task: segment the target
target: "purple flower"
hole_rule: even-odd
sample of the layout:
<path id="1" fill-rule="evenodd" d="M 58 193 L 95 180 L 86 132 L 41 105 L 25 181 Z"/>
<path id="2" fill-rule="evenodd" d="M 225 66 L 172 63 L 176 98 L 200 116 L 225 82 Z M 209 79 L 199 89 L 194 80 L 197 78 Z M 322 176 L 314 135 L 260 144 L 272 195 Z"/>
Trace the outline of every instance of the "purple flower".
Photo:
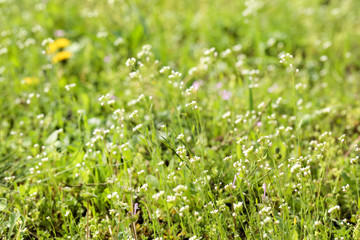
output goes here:
<path id="1" fill-rule="evenodd" d="M 216 85 L 216 89 L 218 89 L 222 88 L 223 84 L 222 82 L 218 82 Z"/>
<path id="2" fill-rule="evenodd" d="M 234 179 L 232 185 L 233 188 L 235 189 L 236 188 L 235 183 L 237 179 L 237 175 L 241 174 L 239 173 L 238 173 L 234 175 Z"/>
<path id="3" fill-rule="evenodd" d="M 138 203 L 135 203 L 134 206 L 134 213 L 133 214 L 135 215 L 138 208 Z"/>
<path id="4" fill-rule="evenodd" d="M 223 89 L 220 93 L 221 96 L 223 100 L 229 100 L 231 96 L 232 95 L 230 91 L 224 90 Z"/>
<path id="5" fill-rule="evenodd" d="M 203 83 L 203 81 L 201 80 L 197 81 L 194 81 L 192 85 L 196 91 L 197 90 L 198 90 Z"/>
<path id="6" fill-rule="evenodd" d="M 61 29 L 58 29 L 54 31 L 55 38 L 56 37 L 61 37 L 65 36 L 65 31 Z"/>
<path id="7" fill-rule="evenodd" d="M 237 177 L 235 173 L 234 179 L 232 185 L 232 186 L 235 190 L 236 187 L 235 184 Z"/>
<path id="8" fill-rule="evenodd" d="M 109 55 L 104 57 L 104 61 L 105 63 L 109 63 L 111 61 L 112 57 L 113 56 Z"/>
<path id="9" fill-rule="evenodd" d="M 263 183 L 262 189 L 263 187 L 264 191 L 263 197 L 265 198 L 266 194 L 266 183 Z"/>

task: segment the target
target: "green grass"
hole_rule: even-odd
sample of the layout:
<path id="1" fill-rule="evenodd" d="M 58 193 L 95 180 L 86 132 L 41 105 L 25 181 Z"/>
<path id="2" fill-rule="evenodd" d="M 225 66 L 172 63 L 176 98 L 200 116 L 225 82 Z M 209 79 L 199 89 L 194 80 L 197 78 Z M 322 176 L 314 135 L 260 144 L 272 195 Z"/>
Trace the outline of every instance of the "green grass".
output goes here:
<path id="1" fill-rule="evenodd" d="M 0 6 L 0 233 L 2 239 L 290 239 L 360 239 L 359 163 L 360 115 L 359 97 L 360 79 L 360 2 L 355 0 L 330 1 L 308 0 L 260 0 L 148 1 L 140 0 L 78 1 L 2 0 Z M 70 39 L 70 45 L 53 53 L 48 52 L 52 41 L 60 38 Z M 66 61 L 52 62 L 53 57 L 64 49 L 72 54 Z"/>

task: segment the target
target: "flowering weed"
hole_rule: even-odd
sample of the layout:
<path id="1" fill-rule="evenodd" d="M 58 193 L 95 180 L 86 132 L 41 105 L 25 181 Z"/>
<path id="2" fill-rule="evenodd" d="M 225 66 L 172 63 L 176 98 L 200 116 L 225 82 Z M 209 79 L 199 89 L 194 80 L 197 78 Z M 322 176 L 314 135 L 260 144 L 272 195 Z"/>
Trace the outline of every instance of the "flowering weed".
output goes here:
<path id="1" fill-rule="evenodd" d="M 23 1 L 20 5 L 4 0 L 0 2 L 0 68 L 0 203 L 0 236 L 4 239 L 348 239 L 359 237 L 359 202 L 360 186 L 359 155 L 360 111 L 358 95 L 359 84 L 359 18 L 360 2 L 354 0 L 342 1 L 222 1 L 136 1 L 109 0 L 105 1 Z"/>

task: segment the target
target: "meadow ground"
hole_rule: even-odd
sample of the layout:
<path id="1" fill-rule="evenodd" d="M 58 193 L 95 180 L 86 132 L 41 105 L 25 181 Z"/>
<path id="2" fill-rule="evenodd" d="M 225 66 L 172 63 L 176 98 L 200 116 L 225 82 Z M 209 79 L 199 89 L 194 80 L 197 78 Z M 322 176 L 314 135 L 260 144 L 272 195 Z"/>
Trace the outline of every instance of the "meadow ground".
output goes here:
<path id="1" fill-rule="evenodd" d="M 360 239 L 360 179 L 358 142 L 360 138 L 360 1 L 354 0 L 199 0 L 106 0 L 72 0 L 0 0 L 0 235 L 2 239 L 238 239 Z"/>

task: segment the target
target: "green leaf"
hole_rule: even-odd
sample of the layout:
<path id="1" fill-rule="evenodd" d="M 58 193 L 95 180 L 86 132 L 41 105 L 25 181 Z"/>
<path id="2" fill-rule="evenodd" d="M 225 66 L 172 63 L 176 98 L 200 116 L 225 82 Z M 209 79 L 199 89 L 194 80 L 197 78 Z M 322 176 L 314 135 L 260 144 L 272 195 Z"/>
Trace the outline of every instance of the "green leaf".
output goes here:
<path id="1" fill-rule="evenodd" d="M 146 179 L 150 186 L 155 187 L 153 188 L 158 188 L 159 184 L 159 182 L 157 178 L 153 175 L 148 175 L 146 178 Z"/>
<path id="2" fill-rule="evenodd" d="M 241 158 L 241 148 L 240 144 L 237 144 L 236 147 L 237 158 Z"/>
<path id="3" fill-rule="evenodd" d="M 296 230 L 297 229 L 293 229 L 292 233 L 291 236 L 292 234 L 291 239 L 294 240 L 298 240 L 298 234 Z"/>
<path id="4" fill-rule="evenodd" d="M 57 130 L 50 134 L 50 136 L 46 139 L 45 143 L 48 145 L 50 145 L 54 143 L 55 143 L 56 139 L 57 141 L 58 135 L 59 133 L 63 131 L 64 130 L 61 129 Z"/>
<path id="5" fill-rule="evenodd" d="M 7 205 L 7 200 L 4 198 L 0 198 L 0 211 L 2 211 L 6 209 Z"/>
<path id="6" fill-rule="evenodd" d="M 16 223 L 20 216 L 20 213 L 16 212 L 12 212 L 10 215 L 9 220 L 9 227 L 8 238 L 10 238 L 12 234 L 13 230 L 14 227 Z"/>

